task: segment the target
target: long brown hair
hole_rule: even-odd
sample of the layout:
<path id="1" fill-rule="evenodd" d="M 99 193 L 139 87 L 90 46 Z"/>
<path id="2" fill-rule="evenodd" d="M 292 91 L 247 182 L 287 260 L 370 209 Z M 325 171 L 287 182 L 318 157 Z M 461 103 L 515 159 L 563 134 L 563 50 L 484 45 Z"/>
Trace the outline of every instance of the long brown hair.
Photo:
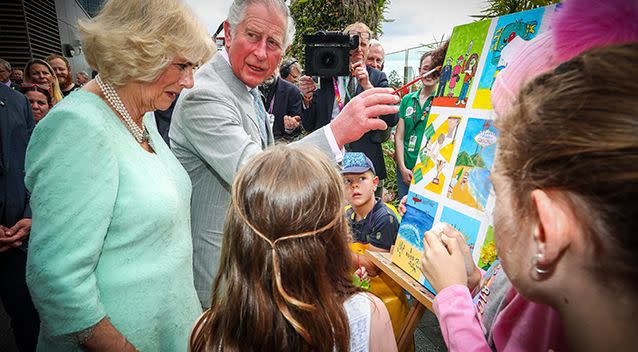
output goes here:
<path id="1" fill-rule="evenodd" d="M 577 214 L 589 240 L 591 257 L 589 268 L 601 282 L 634 294 L 638 293 L 638 256 L 638 239 L 638 83 L 638 43 L 597 49 L 583 54 L 559 66 L 553 71 L 537 77 L 522 90 L 513 109 L 495 122 L 500 131 L 497 161 L 498 171 L 511 180 L 515 212 L 518 217 L 533 221 L 536 216 L 529 192 L 535 189 L 557 190 L 562 192 Z"/>
<path id="2" fill-rule="evenodd" d="M 343 214 L 342 180 L 334 164 L 316 150 L 281 146 L 275 146 L 255 157 L 239 172 L 233 185 L 231 203 L 225 223 L 221 263 L 212 294 L 212 308 L 206 312 L 195 328 L 190 343 L 191 351 L 215 351 L 221 347 L 225 351 L 327 351 L 347 351 L 349 347 L 349 325 L 343 302 L 359 290 L 351 282 L 351 257 L 348 245 L 348 227 Z"/>
<path id="3" fill-rule="evenodd" d="M 418 64 L 421 65 L 424 58 L 428 56 L 432 56 L 432 65 L 431 63 L 432 68 L 439 66 L 442 68 L 444 65 L 444 61 L 449 45 L 449 39 L 440 44 L 437 48 L 430 52 L 427 52 L 422 55 Z"/>

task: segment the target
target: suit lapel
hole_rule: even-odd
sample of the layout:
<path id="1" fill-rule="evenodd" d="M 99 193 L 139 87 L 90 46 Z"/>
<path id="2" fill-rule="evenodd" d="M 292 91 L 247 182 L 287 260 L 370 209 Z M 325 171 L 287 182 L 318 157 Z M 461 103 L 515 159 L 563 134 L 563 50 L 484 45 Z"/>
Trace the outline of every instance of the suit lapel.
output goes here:
<path id="1" fill-rule="evenodd" d="M 272 131 L 272 127 L 268 123 L 267 136 L 267 141 L 263 141 L 259 132 L 259 125 L 260 121 L 254 108 L 252 96 L 248 90 L 247 86 L 243 82 L 237 78 L 228 62 L 219 54 L 216 54 L 211 61 L 212 67 L 221 77 L 228 77 L 226 83 L 233 95 L 237 97 L 240 102 L 252 107 L 244 110 L 257 131 L 257 136 L 262 143 L 262 147 L 268 146 L 274 142 Z"/>
<path id="2" fill-rule="evenodd" d="M 246 104 L 252 108 L 245 109 L 247 115 L 257 129 L 259 128 L 258 123 L 258 119 L 254 110 L 252 97 L 249 92 L 246 85 L 236 77 L 229 63 L 223 58 L 221 54 L 216 54 L 212 61 L 212 68 L 222 77 L 228 77 L 225 82 L 233 95 L 242 103 Z"/>

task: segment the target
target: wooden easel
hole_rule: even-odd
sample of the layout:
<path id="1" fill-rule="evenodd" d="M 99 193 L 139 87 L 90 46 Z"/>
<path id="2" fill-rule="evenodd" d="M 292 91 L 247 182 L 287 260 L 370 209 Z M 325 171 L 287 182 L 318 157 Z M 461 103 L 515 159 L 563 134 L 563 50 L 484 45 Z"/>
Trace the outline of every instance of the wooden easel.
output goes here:
<path id="1" fill-rule="evenodd" d="M 426 309 L 432 310 L 434 295 L 400 268 L 391 261 L 391 254 L 386 252 L 373 252 L 366 250 L 365 255 L 381 270 L 391 277 L 396 283 L 409 292 L 416 300 L 409 312 L 406 320 L 397 339 L 397 343 L 399 352 L 407 351 L 413 339 L 414 332 Z"/>

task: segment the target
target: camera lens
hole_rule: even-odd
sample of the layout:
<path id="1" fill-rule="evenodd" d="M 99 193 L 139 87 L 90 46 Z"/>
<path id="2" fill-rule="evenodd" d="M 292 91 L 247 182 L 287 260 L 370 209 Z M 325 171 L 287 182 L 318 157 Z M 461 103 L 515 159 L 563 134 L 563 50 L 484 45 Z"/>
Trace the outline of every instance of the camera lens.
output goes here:
<path id="1" fill-rule="evenodd" d="M 319 58 L 320 67 L 327 68 L 333 68 L 337 60 L 333 52 L 324 52 Z"/>

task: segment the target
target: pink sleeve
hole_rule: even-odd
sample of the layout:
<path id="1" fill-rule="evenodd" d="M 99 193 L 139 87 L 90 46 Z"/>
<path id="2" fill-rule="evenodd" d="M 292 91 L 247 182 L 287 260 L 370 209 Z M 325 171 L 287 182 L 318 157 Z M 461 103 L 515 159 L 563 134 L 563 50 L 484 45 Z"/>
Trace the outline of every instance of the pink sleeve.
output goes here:
<path id="1" fill-rule="evenodd" d="M 369 352 L 374 352 L 379 351 L 386 352 L 394 352 L 398 350 L 389 314 L 385 305 L 379 298 L 372 294 L 368 294 L 368 296 L 371 300 L 371 310 L 370 335 L 369 342 Z"/>
<path id="2" fill-rule="evenodd" d="M 433 307 L 439 321 L 442 334 L 449 351 L 492 351 L 488 345 L 483 332 L 481 324 L 476 315 L 475 310 L 470 293 L 467 287 L 463 285 L 452 285 L 439 292 L 435 298 Z"/>

